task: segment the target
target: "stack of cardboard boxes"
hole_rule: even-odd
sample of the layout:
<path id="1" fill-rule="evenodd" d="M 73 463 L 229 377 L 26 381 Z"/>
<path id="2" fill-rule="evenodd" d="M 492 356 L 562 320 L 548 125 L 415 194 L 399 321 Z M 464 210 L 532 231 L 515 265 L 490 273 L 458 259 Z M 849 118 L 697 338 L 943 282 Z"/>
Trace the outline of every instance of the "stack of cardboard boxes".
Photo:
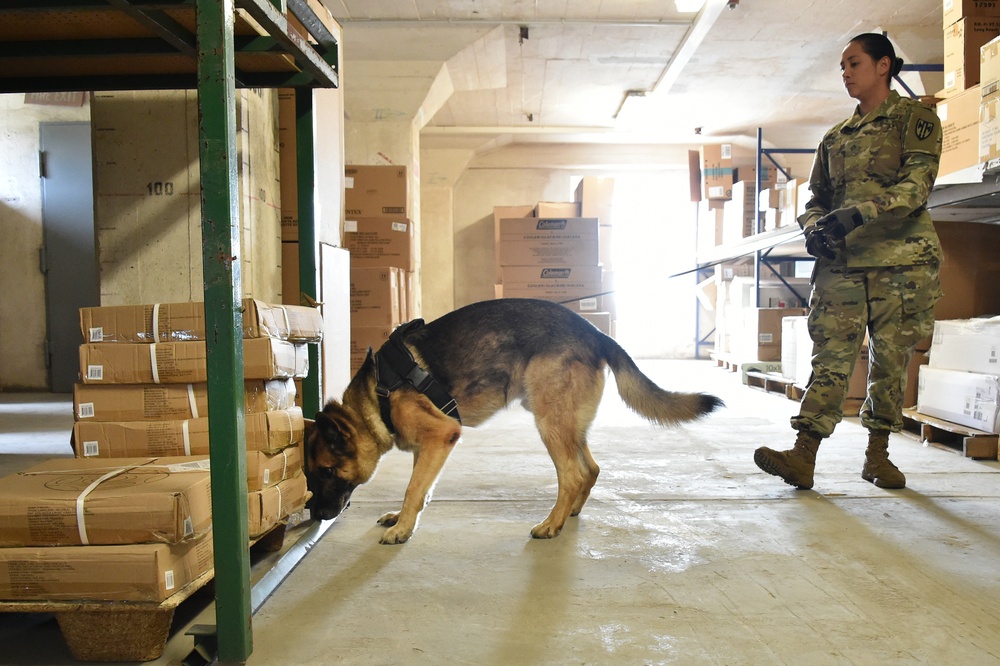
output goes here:
<path id="1" fill-rule="evenodd" d="M 920 367 L 917 409 L 921 413 L 989 433 L 1000 433 L 1000 347 L 1000 317 L 978 319 L 936 321 L 930 352 L 929 365 Z"/>
<path id="2" fill-rule="evenodd" d="M 419 316 L 419 306 L 415 301 L 417 273 L 414 224 L 408 215 L 408 176 L 406 167 L 390 166 L 351 166 L 346 169 L 344 246 L 350 251 L 351 349 L 351 375 L 358 371 L 369 346 L 377 350 L 399 324 Z"/>
<path id="3" fill-rule="evenodd" d="M 937 112 L 942 124 L 943 142 L 939 179 L 949 176 L 956 182 L 964 182 L 963 172 L 977 170 L 982 162 L 997 157 L 996 87 L 998 66 L 996 62 L 997 46 L 993 41 L 1000 33 L 1000 0 L 946 0 L 943 4 L 944 87 L 938 94 Z"/>
<path id="4" fill-rule="evenodd" d="M 81 330 L 86 341 L 80 348 L 81 378 L 74 391 L 74 445 L 78 458 L 111 458 L 207 455 L 208 451 L 207 374 L 204 308 L 202 302 L 83 308 L 80 312 Z M 322 320 L 317 309 L 299 306 L 269 305 L 249 298 L 243 301 L 243 340 L 245 423 L 251 537 L 258 537 L 303 507 L 306 492 L 301 449 L 304 427 L 301 409 L 295 405 L 295 380 L 308 374 L 308 344 L 322 341 Z"/>
<path id="5" fill-rule="evenodd" d="M 213 568 L 213 556 L 210 476 L 207 459 L 166 457 L 93 460 L 54 459 L 0 479 L 0 598 L 7 600 L 92 600 L 161 602 Z"/>
<path id="6" fill-rule="evenodd" d="M 613 177 L 583 177 L 576 190 L 573 202 L 541 202 L 534 206 L 498 206 L 494 208 L 496 260 L 495 265 L 495 292 L 498 298 L 535 298 L 557 302 L 577 312 L 607 334 L 613 335 L 616 317 L 611 256 L 611 211 L 614 183 Z"/>
<path id="7" fill-rule="evenodd" d="M 204 316 L 203 303 L 82 308 L 81 382 L 75 387 L 73 444 L 78 458 L 51 460 L 0 480 L 0 598 L 23 600 L 77 599 L 160 602 L 213 567 Z M 305 343 L 320 341 L 321 323 L 318 311 L 310 308 L 271 306 L 248 299 L 244 303 L 244 343 L 249 532 L 254 539 L 303 510 L 307 492 L 302 466 L 303 418 L 296 405 L 293 378 L 307 373 Z"/>

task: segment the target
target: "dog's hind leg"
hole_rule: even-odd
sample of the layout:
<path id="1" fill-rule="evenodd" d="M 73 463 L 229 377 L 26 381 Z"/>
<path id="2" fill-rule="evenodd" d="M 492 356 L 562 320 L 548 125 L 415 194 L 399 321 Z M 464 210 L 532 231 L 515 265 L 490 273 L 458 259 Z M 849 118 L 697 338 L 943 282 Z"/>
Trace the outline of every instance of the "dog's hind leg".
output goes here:
<path id="1" fill-rule="evenodd" d="M 553 375 L 551 366 L 545 382 L 533 384 L 530 397 L 538 430 L 556 468 L 558 483 L 558 492 L 556 502 L 546 519 L 531 529 L 533 538 L 552 538 L 559 534 L 569 516 L 578 514 L 586 501 L 599 473 L 599 468 L 590 453 L 586 443 L 586 434 L 593 419 L 603 390 L 604 374 L 577 362 L 563 366 L 557 374 Z M 552 379 L 559 376 L 561 381 Z"/>
<path id="2" fill-rule="evenodd" d="M 601 469 L 593 458 L 586 442 L 584 442 L 580 455 L 580 465 L 581 469 L 585 474 L 583 487 L 574 504 L 570 516 L 578 516 L 589 497 L 592 489 L 596 483 Z"/>

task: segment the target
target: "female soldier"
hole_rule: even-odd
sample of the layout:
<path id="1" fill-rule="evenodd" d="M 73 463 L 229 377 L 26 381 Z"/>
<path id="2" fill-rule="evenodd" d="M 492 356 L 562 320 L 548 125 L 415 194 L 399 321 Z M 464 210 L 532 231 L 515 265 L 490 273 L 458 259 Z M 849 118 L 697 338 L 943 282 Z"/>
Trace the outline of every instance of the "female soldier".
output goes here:
<path id="1" fill-rule="evenodd" d="M 940 296 L 939 273 L 941 250 L 931 218 L 925 207 L 937 173 L 941 149 L 941 128 L 936 114 L 924 105 L 890 90 L 890 79 L 903 66 L 886 36 L 869 32 L 853 38 L 841 53 L 842 77 L 848 94 L 859 102 L 853 115 L 830 130 L 819 144 L 810 179 L 812 196 L 798 222 L 804 231 L 807 252 L 815 258 L 808 327 L 813 342 L 812 375 L 791 427 L 799 433 L 792 449 L 779 452 L 762 446 L 753 457 L 759 468 L 798 488 L 811 489 L 817 448 L 842 419 L 846 387 L 867 330 L 870 360 L 866 398 L 859 416 L 870 435 L 861 477 L 881 488 L 904 488 L 905 476 L 888 460 L 888 434 L 900 431 L 907 367 L 916 344 L 933 332 L 933 307 Z"/>

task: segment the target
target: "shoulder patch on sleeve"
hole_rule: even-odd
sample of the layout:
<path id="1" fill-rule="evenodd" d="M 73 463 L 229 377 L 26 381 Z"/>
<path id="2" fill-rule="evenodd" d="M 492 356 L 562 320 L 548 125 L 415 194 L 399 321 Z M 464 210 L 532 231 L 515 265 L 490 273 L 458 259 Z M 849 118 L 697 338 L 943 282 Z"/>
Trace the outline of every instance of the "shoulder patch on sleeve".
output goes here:
<path id="1" fill-rule="evenodd" d="M 903 139 L 903 146 L 904 152 L 919 152 L 936 153 L 940 151 L 941 139 L 941 123 L 936 113 L 922 105 L 914 105 L 910 113 Z"/>

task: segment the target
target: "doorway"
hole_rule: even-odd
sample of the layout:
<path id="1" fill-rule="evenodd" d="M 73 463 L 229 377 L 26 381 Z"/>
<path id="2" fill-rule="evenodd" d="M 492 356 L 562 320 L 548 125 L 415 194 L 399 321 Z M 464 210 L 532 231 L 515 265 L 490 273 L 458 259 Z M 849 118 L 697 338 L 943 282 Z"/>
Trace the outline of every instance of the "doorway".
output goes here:
<path id="1" fill-rule="evenodd" d="M 93 169 L 91 142 L 91 124 L 86 122 L 53 122 L 40 124 L 40 164 L 43 228 L 43 246 L 40 252 L 40 266 L 44 275 L 46 306 L 46 359 L 50 391 L 57 393 L 71 393 L 79 375 L 79 347 L 83 340 L 80 332 L 78 311 L 82 307 L 100 305 L 94 222 Z"/>

